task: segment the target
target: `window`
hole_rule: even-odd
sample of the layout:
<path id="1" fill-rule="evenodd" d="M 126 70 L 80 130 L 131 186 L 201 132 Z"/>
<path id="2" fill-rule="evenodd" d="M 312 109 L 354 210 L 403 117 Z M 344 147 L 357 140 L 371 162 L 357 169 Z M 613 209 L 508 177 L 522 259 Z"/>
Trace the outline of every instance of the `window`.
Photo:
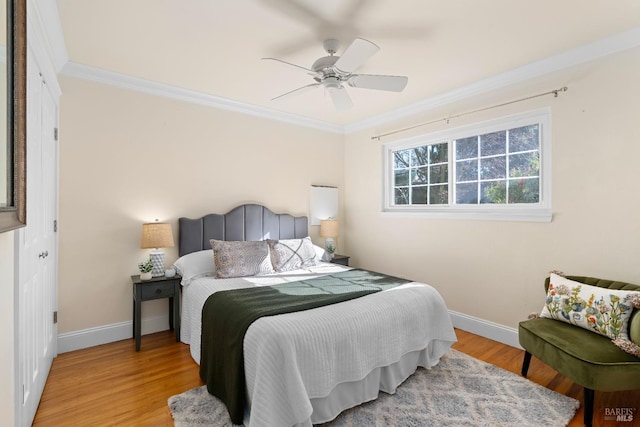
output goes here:
<path id="1" fill-rule="evenodd" d="M 388 212 L 408 212 L 440 217 L 455 217 L 479 219 L 494 219 L 547 221 L 551 220 L 550 199 L 550 149 L 549 110 L 543 110 L 421 136 L 385 144 L 383 148 L 385 173 L 384 210 Z"/>

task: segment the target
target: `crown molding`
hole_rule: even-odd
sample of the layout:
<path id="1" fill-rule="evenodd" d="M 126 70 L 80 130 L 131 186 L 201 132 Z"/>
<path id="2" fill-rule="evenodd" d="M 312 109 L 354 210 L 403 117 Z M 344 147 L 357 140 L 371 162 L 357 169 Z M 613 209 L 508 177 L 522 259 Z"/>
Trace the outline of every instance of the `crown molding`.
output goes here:
<path id="1" fill-rule="evenodd" d="M 511 85 L 594 60 L 635 47 L 640 46 L 640 27 L 636 27 L 631 30 L 607 37 L 541 60 L 533 62 L 479 81 L 423 100 L 419 102 L 365 119 L 345 126 L 345 133 L 349 134 L 375 127 L 449 104 Z"/>
<path id="2" fill-rule="evenodd" d="M 640 26 L 538 61 L 533 62 L 465 86 L 428 98 L 416 103 L 384 113 L 344 126 L 279 111 L 205 93 L 118 73 L 69 61 L 65 63 L 61 70 L 61 74 L 173 99 L 241 113 L 300 126 L 341 134 L 349 134 L 372 128 L 475 96 L 584 63 L 635 47 L 640 46 Z"/>
<path id="3" fill-rule="evenodd" d="M 55 96 L 61 96 L 61 89 L 57 77 L 60 64 L 68 61 L 61 30 L 55 0 L 27 0 L 27 42 L 29 51 L 32 53 L 32 58 L 38 65 L 42 77 Z M 59 31 L 56 34 L 56 27 Z"/>
<path id="4" fill-rule="evenodd" d="M 70 61 L 66 63 L 62 69 L 61 74 L 68 76 L 92 81 L 163 97 L 245 114 L 333 133 L 344 134 L 343 126 L 288 113 L 249 104 L 226 98 L 197 91 L 118 73 Z"/>
<path id="5" fill-rule="evenodd" d="M 28 4 L 29 8 L 28 14 L 30 27 L 34 27 L 34 31 L 39 37 L 51 64 L 54 66 L 56 75 L 69 60 L 59 15 L 56 0 L 29 0 Z"/>

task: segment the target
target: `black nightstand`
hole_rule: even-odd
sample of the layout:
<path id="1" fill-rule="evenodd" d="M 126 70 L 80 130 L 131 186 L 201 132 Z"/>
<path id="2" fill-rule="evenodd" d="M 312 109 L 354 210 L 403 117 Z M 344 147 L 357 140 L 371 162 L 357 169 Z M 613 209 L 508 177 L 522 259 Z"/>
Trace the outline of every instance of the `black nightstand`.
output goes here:
<path id="1" fill-rule="evenodd" d="M 169 298 L 169 325 L 171 330 L 175 330 L 176 336 L 176 341 L 180 342 L 180 306 L 179 300 L 181 276 L 177 275 L 170 278 L 163 276 L 155 277 L 149 280 L 140 280 L 140 275 L 133 275 L 131 278 L 133 285 L 133 335 L 135 339 L 136 347 L 136 351 L 140 351 L 141 339 L 141 302 L 145 301 L 163 298 Z"/>
<path id="2" fill-rule="evenodd" d="M 349 266 L 349 261 L 350 257 L 344 255 L 334 254 L 334 256 L 331 260 L 330 262 L 346 266 Z"/>

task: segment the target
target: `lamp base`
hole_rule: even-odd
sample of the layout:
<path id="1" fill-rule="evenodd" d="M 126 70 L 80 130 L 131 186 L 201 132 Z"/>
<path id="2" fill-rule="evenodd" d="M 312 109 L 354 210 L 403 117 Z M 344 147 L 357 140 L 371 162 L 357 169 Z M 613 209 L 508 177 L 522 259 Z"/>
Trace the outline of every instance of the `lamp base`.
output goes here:
<path id="1" fill-rule="evenodd" d="M 326 238 L 325 243 L 325 249 L 326 253 L 331 257 L 329 258 L 333 258 L 336 250 L 336 246 L 335 242 L 333 238 Z"/>
<path id="2" fill-rule="evenodd" d="M 164 253 L 160 250 L 156 250 L 151 252 L 149 256 L 153 264 L 153 268 L 151 272 L 152 277 L 164 276 Z"/>

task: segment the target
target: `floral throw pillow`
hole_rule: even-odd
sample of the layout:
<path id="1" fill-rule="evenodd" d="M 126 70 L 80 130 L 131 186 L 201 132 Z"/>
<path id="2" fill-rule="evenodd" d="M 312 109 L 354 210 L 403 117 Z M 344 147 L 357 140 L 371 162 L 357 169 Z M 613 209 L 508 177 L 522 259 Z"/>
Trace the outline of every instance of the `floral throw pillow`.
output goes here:
<path id="1" fill-rule="evenodd" d="M 640 347 L 632 341 L 619 338 L 612 341 L 617 347 L 626 352 L 639 358 L 640 358 Z"/>
<path id="2" fill-rule="evenodd" d="M 639 292 L 616 290 L 587 285 L 570 280 L 555 274 L 551 274 L 546 301 L 540 316 L 557 320 L 572 324 L 602 335 L 607 336 L 613 340 L 618 339 L 628 340 L 628 322 L 634 308 L 631 300 Z"/>

